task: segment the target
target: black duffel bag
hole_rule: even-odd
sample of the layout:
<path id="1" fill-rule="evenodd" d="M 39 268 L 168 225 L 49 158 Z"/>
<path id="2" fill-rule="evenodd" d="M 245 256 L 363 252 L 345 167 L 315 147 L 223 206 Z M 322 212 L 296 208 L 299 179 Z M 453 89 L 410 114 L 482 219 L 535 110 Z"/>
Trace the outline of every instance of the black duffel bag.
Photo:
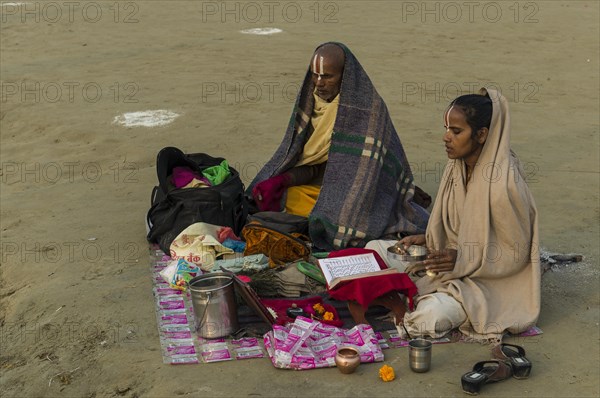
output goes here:
<path id="1" fill-rule="evenodd" d="M 157 243 L 165 253 L 169 254 L 171 243 L 184 229 L 196 222 L 204 222 L 216 225 L 231 227 L 238 236 L 247 220 L 247 207 L 244 195 L 244 186 L 237 171 L 229 166 L 230 176 L 219 185 L 201 188 L 175 188 L 169 181 L 174 167 L 187 167 L 200 174 L 206 168 L 218 165 L 225 159 L 213 157 L 203 153 L 185 154 L 177 148 L 167 147 L 158 152 L 156 165 L 159 185 L 153 188 L 151 200 L 151 207 L 147 215 L 147 224 L 149 231 L 147 236 L 148 242 Z"/>

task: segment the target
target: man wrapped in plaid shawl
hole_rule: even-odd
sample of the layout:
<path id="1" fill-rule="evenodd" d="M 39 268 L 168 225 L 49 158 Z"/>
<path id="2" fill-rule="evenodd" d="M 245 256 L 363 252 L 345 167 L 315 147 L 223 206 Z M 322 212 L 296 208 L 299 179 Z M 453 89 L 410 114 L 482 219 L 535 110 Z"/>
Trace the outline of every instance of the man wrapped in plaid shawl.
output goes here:
<path id="1" fill-rule="evenodd" d="M 361 65 L 347 47 L 340 43 L 331 42 L 320 45 L 316 50 L 295 103 L 293 112 L 282 142 L 271 159 L 257 175 L 248 188 L 261 210 L 281 211 L 291 187 L 303 184 L 308 180 L 318 181 L 320 185 L 314 206 L 309 213 L 309 234 L 314 246 L 324 250 L 334 250 L 350 247 L 363 247 L 370 239 L 399 238 L 402 233 L 409 234 L 424 233 L 429 215 L 424 207 L 428 206 L 427 200 L 415 204 L 415 187 L 412 173 L 401 143 L 391 120 L 386 106 Z M 333 130 L 327 138 L 326 156 L 318 156 L 325 144 L 322 140 L 310 139 L 315 129 L 311 121 L 323 101 L 336 102 L 337 110 L 332 119 Z M 310 152 L 304 147 L 313 145 Z"/>

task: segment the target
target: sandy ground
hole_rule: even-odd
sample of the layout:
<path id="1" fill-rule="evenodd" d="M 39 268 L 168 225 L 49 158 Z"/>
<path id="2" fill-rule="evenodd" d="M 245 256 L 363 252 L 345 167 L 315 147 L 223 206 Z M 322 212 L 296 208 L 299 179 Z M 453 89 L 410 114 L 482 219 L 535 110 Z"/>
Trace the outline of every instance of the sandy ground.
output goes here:
<path id="1" fill-rule="evenodd" d="M 248 183 L 280 142 L 295 96 L 315 45 L 333 39 L 346 43 L 361 62 L 387 104 L 421 187 L 435 194 L 446 156 L 441 145 L 442 112 L 450 99 L 488 83 L 502 89 L 512 106 L 513 146 L 525 165 L 539 210 L 541 243 L 549 251 L 584 254 L 585 262 L 547 272 L 543 280 L 543 310 L 538 324 L 545 334 L 515 341 L 524 345 L 535 367 L 529 381 L 512 380 L 485 387 L 484 396 L 598 396 L 599 392 L 599 101 L 599 4 L 595 1 L 470 2 L 395 2 L 391 1 L 273 2 L 125 1 L 121 2 L 29 2 L 27 6 L 2 3 L 1 48 L 1 227 L 2 249 L 0 289 L 0 387 L 3 396 L 343 396 L 461 396 L 460 378 L 475 362 L 489 357 L 489 347 L 472 344 L 435 345 L 433 370 L 426 374 L 410 373 L 403 348 L 386 352 L 386 362 L 397 368 L 398 380 L 384 384 L 377 379 L 378 365 L 361 366 L 355 375 L 343 376 L 335 369 L 300 372 L 275 370 L 267 359 L 180 367 L 162 365 L 152 294 L 143 221 L 156 178 L 154 164 L 157 150 L 168 145 L 228 158 Z M 112 123 L 122 113 L 160 109 L 181 114 L 173 123 L 160 127 L 125 127 Z M 239 30 L 271 26 L 284 31 L 270 36 L 244 35 Z"/>

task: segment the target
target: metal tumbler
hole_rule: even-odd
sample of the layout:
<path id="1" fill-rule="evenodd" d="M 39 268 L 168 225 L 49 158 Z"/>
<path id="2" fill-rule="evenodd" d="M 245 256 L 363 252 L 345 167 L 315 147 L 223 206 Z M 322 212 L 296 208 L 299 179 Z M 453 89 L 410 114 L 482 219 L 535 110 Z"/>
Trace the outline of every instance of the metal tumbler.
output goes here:
<path id="1" fill-rule="evenodd" d="M 427 372 L 430 368 L 431 364 L 431 353 L 432 345 L 431 341 L 424 339 L 414 339 L 409 342 L 409 365 L 412 371 L 419 373 Z"/>

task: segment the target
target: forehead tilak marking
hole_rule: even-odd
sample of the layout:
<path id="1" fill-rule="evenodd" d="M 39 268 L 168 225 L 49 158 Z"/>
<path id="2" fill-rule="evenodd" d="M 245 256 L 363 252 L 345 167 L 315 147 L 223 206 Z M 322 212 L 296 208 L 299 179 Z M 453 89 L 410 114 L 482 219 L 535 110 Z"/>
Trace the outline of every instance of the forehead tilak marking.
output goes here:
<path id="1" fill-rule="evenodd" d="M 317 54 L 315 54 L 312 64 L 313 69 L 313 73 L 317 74 L 318 75 L 318 79 L 319 81 L 324 73 L 323 65 L 324 61 L 324 57 L 322 55 L 320 56 Z"/>
<path id="2" fill-rule="evenodd" d="M 445 118 L 445 126 L 448 127 L 449 127 L 450 123 L 449 122 L 449 117 L 452 110 L 454 106 L 453 104 L 448 110 L 446 113 Z"/>

